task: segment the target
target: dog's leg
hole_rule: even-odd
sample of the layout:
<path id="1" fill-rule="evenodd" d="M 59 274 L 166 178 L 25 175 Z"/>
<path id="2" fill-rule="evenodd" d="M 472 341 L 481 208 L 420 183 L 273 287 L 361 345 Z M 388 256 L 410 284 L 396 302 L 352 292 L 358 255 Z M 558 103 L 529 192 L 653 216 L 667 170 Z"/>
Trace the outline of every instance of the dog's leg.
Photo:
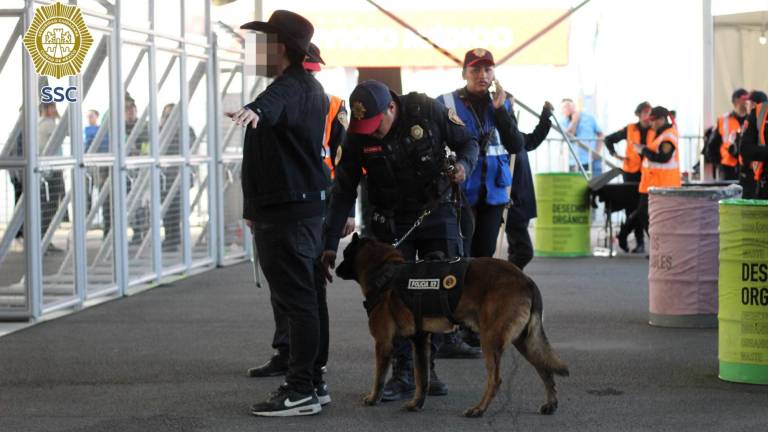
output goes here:
<path id="1" fill-rule="evenodd" d="M 528 349 L 527 345 L 529 341 L 522 341 L 518 340 L 514 343 L 518 350 L 535 368 L 544 383 L 547 401 L 539 409 L 539 413 L 543 415 L 551 415 L 557 410 L 558 404 L 556 386 L 554 379 L 554 375 L 547 367 L 540 356 L 537 356 Z"/>
<path id="2" fill-rule="evenodd" d="M 497 309 L 492 313 L 482 314 L 480 326 L 481 346 L 485 360 L 487 372 L 486 388 L 482 399 L 477 405 L 465 411 L 464 416 L 469 417 L 478 417 L 482 416 L 495 396 L 501 384 L 500 369 L 501 361 L 505 348 L 512 340 L 516 339 L 526 327 L 529 315 L 525 314 L 518 315 L 515 319 L 504 320 L 504 317 L 510 316 L 515 309 L 511 306 L 507 314 Z M 499 324 L 505 322 L 509 324 Z"/>
<path id="3" fill-rule="evenodd" d="M 364 404 L 370 406 L 376 405 L 381 400 L 385 378 L 390 366 L 393 347 L 393 340 L 395 333 L 395 329 L 391 319 L 388 315 L 385 319 L 376 319 L 373 316 L 369 323 L 369 327 L 372 335 L 375 341 L 375 349 L 376 361 L 373 384 L 370 393 L 363 398 Z"/>
<path id="4" fill-rule="evenodd" d="M 431 349 L 430 344 L 430 334 L 425 332 L 420 333 L 411 337 L 414 357 L 414 376 L 416 387 L 414 398 L 404 405 L 404 408 L 409 411 L 417 411 L 423 408 L 429 384 L 429 369 Z"/>

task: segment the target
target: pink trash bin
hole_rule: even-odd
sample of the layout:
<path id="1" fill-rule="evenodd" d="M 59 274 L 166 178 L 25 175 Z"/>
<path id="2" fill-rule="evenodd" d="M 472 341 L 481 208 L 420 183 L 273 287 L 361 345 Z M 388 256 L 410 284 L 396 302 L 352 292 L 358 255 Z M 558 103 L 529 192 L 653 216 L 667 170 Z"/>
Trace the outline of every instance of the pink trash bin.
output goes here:
<path id="1" fill-rule="evenodd" d="M 678 188 L 650 188 L 649 193 L 649 225 L 650 245 L 649 268 L 649 325 L 665 327 L 717 328 L 718 299 L 719 209 L 718 202 L 722 199 L 741 197 L 742 189 L 737 184 L 725 187 L 707 187 L 689 186 Z"/>

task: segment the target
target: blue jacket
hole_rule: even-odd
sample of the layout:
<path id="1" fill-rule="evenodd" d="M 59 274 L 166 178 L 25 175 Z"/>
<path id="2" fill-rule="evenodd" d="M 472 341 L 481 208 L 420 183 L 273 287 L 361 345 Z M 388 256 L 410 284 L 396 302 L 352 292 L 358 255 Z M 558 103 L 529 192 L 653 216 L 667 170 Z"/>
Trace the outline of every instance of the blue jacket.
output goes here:
<path id="1" fill-rule="evenodd" d="M 481 125 L 471 106 L 466 89 L 462 88 L 450 93 L 439 96 L 437 100 L 456 113 L 466 126 L 472 136 L 476 137 L 480 145 L 480 152 L 477 165 L 473 172 L 467 174 L 467 180 L 463 183 L 462 188 L 470 205 L 474 206 L 479 203 L 482 186 L 486 189 L 485 202 L 489 205 L 506 205 L 509 201 L 509 188 L 513 181 L 510 169 L 510 154 L 515 154 L 522 150 L 524 145 L 524 138 L 517 128 L 517 122 L 512 112 L 512 108 L 508 98 L 505 102 L 503 108 L 494 109 L 489 94 L 488 105 Z M 483 136 L 488 136 L 488 143 L 483 145 Z"/>

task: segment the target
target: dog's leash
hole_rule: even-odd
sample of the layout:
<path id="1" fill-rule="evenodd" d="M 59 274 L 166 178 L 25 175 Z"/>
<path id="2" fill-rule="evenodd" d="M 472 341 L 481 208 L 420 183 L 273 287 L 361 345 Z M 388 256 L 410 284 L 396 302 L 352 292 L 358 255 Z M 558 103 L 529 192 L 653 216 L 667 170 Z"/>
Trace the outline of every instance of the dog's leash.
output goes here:
<path id="1" fill-rule="evenodd" d="M 440 204 L 441 200 L 446 193 L 454 186 L 452 182 L 439 193 L 437 198 L 425 209 L 410 228 L 400 239 L 396 239 L 392 244 L 393 247 L 398 248 L 401 243 L 419 226 L 422 224 L 423 220 L 431 214 Z M 453 166 L 445 171 L 445 175 L 450 174 L 453 170 Z"/>

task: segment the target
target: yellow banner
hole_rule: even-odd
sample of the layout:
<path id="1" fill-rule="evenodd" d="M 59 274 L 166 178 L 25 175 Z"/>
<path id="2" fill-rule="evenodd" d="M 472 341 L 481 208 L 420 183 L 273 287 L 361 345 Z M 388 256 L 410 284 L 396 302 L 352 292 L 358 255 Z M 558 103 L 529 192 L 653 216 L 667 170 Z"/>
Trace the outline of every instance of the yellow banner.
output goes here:
<path id="1" fill-rule="evenodd" d="M 313 24 L 316 32 L 312 41 L 319 46 L 327 66 L 362 67 L 434 67 L 455 66 L 454 62 L 436 50 L 417 36 L 388 17 L 377 11 L 354 11 L 344 12 L 324 11 L 301 11 Z M 563 14 L 565 10 L 528 10 L 473 11 L 467 10 L 411 10 L 395 13 L 399 17 L 455 56 L 462 60 L 465 52 L 478 47 L 489 49 L 497 60 L 501 58 Z M 569 25 L 567 19 L 507 62 L 513 64 L 540 64 L 563 65 L 568 62 L 568 45 Z"/>

